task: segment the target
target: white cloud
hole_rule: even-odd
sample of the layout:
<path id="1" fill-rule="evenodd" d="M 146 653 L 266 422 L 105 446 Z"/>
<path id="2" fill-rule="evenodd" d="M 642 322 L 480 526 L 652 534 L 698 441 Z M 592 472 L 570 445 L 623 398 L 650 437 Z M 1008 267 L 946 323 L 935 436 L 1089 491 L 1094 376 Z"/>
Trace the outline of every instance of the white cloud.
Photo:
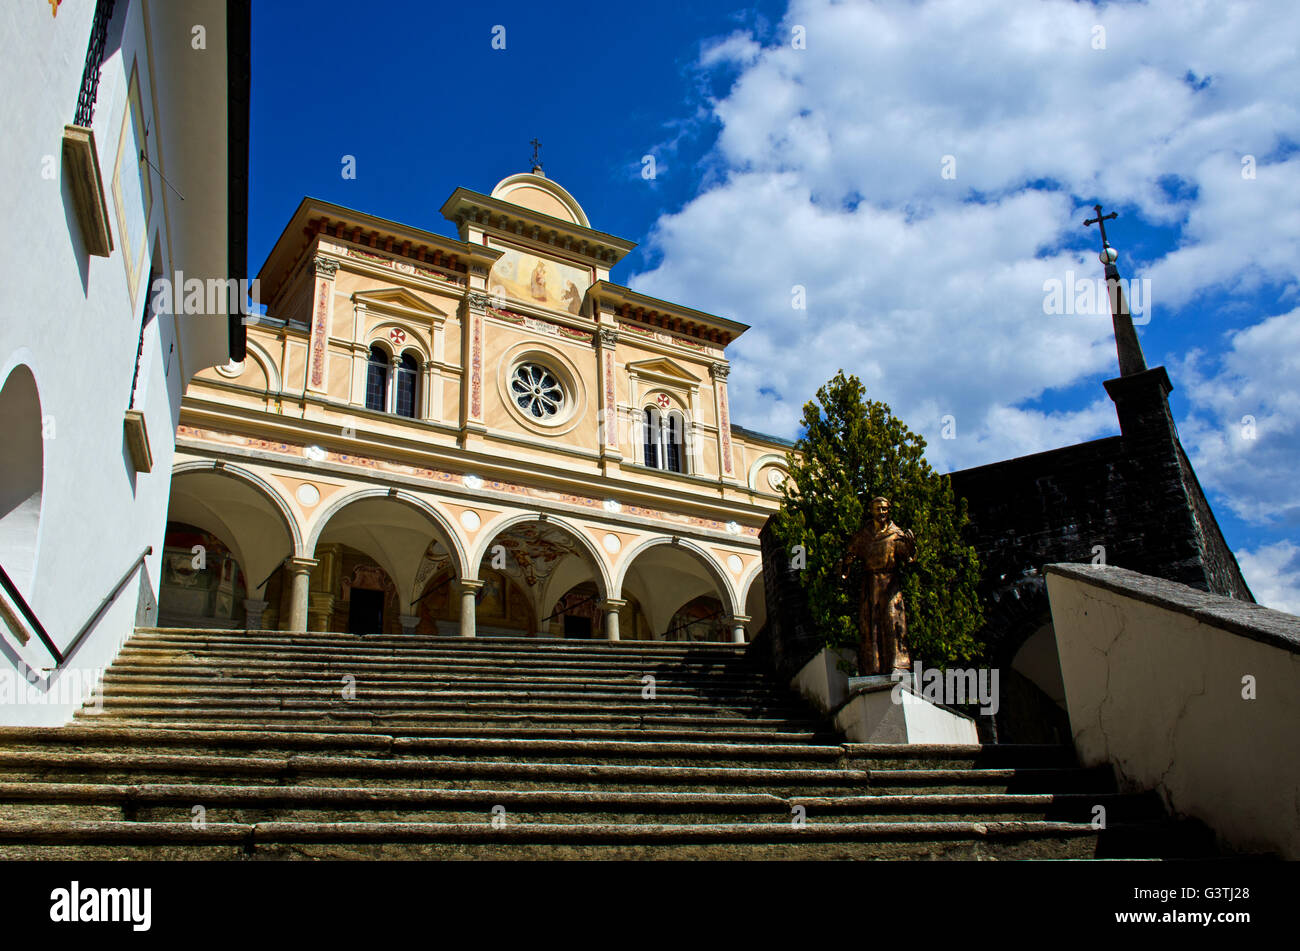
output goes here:
<path id="1" fill-rule="evenodd" d="M 1288 541 L 1281 541 L 1261 546 L 1253 552 L 1243 549 L 1236 552 L 1236 557 L 1248 584 L 1260 604 L 1295 615 L 1300 615 L 1300 547 Z"/>
<path id="2" fill-rule="evenodd" d="M 733 417 L 745 426 L 791 436 L 805 400 L 840 367 L 860 375 L 872 397 L 885 400 L 930 442 L 931 459 L 941 468 L 961 468 L 1117 432 L 1113 409 L 1096 388 L 1071 394 L 1072 410 L 1045 412 L 1036 402 L 1046 393 L 1115 374 L 1115 356 L 1108 318 L 1044 315 L 1044 281 L 1101 276 L 1095 254 L 1051 250 L 1078 234 L 1096 194 L 1109 205 L 1136 204 L 1145 219 L 1183 228 L 1180 248 L 1126 276 L 1152 276 L 1157 320 L 1204 288 L 1248 281 L 1296 282 L 1300 258 L 1300 159 L 1286 159 L 1283 143 L 1300 141 L 1294 91 L 1300 87 L 1300 22 L 1288 3 L 1161 3 L 1096 6 L 1059 0 L 1030 4 L 1015 0 L 853 3 L 795 0 L 768 47 L 742 31 L 703 48 L 701 66 L 740 69 L 730 93 L 709 105 L 721 128 L 710 163 L 721 171 L 699 196 L 658 222 L 649 240 L 661 263 L 629 281 L 636 289 L 748 322 L 753 327 L 731 348 Z M 958 439 L 939 439 L 944 414 L 956 417 Z M 793 49 L 788 40 L 793 25 L 805 26 L 807 49 Z M 1255 155 L 1257 178 L 1241 178 L 1243 154 Z M 793 286 L 806 288 L 807 311 L 791 308 Z M 1106 28 L 1106 50 L 1092 48 L 1096 24 Z M 955 160 L 956 179 L 940 177 L 945 155 Z"/>
<path id="3" fill-rule="evenodd" d="M 1212 486 L 1237 516 L 1259 525 L 1274 523 L 1300 529 L 1300 405 L 1300 308 L 1226 336 L 1226 348 L 1212 371 L 1203 368 L 1208 359 L 1199 350 L 1188 355 L 1177 374 L 1184 381 L 1193 412 L 1180 425 L 1180 434 L 1203 485 Z"/>

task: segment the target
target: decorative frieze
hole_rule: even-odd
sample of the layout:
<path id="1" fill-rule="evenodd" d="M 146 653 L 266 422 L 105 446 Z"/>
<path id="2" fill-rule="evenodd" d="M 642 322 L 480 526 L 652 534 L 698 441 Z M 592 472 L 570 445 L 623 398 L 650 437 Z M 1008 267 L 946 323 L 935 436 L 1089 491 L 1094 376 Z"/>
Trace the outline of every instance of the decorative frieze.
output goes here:
<path id="1" fill-rule="evenodd" d="M 224 446 L 263 452 L 285 457 L 295 469 L 302 463 L 306 444 L 263 439 L 181 424 L 176 431 L 178 439 L 216 446 Z M 452 486 L 463 483 L 461 474 L 439 469 L 412 465 L 376 456 L 362 456 L 322 449 L 316 463 L 333 463 L 357 467 L 371 473 L 389 473 L 427 480 L 434 483 Z M 598 497 L 549 489 L 517 482 L 491 479 L 482 479 L 479 488 L 532 499 L 565 503 L 604 512 L 606 495 Z M 620 506 L 622 514 L 726 533 L 729 522 L 687 515 L 624 503 Z M 739 526 L 739 535 L 756 539 L 760 529 L 750 526 Z"/>
<path id="2" fill-rule="evenodd" d="M 495 318 L 524 327 L 529 330 L 550 336 L 590 343 L 596 338 L 591 332 L 512 311 L 488 306 L 487 313 Z"/>
<path id="3" fill-rule="evenodd" d="M 405 261 L 398 260 L 388 256 L 352 247 L 348 247 L 345 253 L 350 257 L 367 261 L 409 275 L 422 277 L 459 286 L 464 286 L 466 282 L 463 278 L 444 273 L 436 269 Z"/>

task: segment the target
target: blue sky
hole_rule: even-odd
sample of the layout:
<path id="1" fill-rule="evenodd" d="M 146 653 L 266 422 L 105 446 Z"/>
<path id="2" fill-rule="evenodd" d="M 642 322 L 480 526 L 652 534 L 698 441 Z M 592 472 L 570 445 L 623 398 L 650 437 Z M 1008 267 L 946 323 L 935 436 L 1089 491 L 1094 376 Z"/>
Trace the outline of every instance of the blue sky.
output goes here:
<path id="1" fill-rule="evenodd" d="M 842 365 L 930 441 L 930 461 L 944 471 L 1117 433 L 1114 411 L 1099 384 L 1117 373 L 1108 317 L 1044 313 L 1048 282 L 1100 278 L 1096 230 L 1081 227 L 1097 200 L 1121 216 L 1107 227 L 1125 277 L 1148 282 L 1152 305 L 1139 331 L 1149 364 L 1168 367 L 1180 435 L 1259 600 L 1300 613 L 1300 300 L 1300 64 L 1300 23 L 1291 1 L 1107 3 L 1008 0 L 839 3 L 793 0 L 757 4 L 438 4 L 265 0 L 255 5 L 249 266 L 254 273 L 305 193 L 447 235 L 455 231 L 436 211 L 457 185 L 485 192 L 504 176 L 527 168 L 532 137 L 541 138 L 544 169 L 581 201 L 594 227 L 640 242 L 612 277 L 637 289 L 753 325 L 731 349 L 734 418 L 750 428 L 794 436 L 801 405 Z M 341 177 L 345 155 L 356 156 L 356 179 Z M 645 155 L 654 155 L 654 178 L 642 175 Z"/>

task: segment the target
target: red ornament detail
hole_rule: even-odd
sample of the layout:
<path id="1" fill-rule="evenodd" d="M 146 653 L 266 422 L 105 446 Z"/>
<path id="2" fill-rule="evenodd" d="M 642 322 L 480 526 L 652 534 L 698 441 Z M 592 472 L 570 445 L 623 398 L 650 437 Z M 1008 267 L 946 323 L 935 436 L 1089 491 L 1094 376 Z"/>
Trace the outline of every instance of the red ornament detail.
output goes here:
<path id="1" fill-rule="evenodd" d="M 661 393 L 656 398 L 656 402 L 659 407 L 665 409 L 671 405 L 671 400 L 669 396 Z"/>
<path id="2" fill-rule="evenodd" d="M 392 342 L 399 345 L 405 341 L 407 334 L 399 328 L 394 328 L 389 332 L 389 337 Z"/>

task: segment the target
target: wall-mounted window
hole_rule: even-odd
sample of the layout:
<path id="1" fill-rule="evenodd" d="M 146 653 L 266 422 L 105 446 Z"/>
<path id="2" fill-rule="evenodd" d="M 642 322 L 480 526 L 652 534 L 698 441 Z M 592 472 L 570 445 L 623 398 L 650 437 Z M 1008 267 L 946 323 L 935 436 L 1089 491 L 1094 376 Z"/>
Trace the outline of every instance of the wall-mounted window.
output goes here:
<path id="1" fill-rule="evenodd" d="M 367 369 L 365 403 L 367 409 L 383 412 L 387 410 L 389 358 L 383 348 L 376 344 L 371 346 Z"/>
<path id="2" fill-rule="evenodd" d="M 416 418 L 416 402 L 418 363 L 410 352 L 405 352 L 395 366 L 396 381 L 395 406 L 395 412 L 399 415 L 411 418 Z"/>
<path id="3" fill-rule="evenodd" d="M 683 416 L 675 410 L 662 415 L 656 407 L 647 407 L 644 411 L 643 434 L 644 456 L 646 466 L 685 474 L 685 422 Z"/>

